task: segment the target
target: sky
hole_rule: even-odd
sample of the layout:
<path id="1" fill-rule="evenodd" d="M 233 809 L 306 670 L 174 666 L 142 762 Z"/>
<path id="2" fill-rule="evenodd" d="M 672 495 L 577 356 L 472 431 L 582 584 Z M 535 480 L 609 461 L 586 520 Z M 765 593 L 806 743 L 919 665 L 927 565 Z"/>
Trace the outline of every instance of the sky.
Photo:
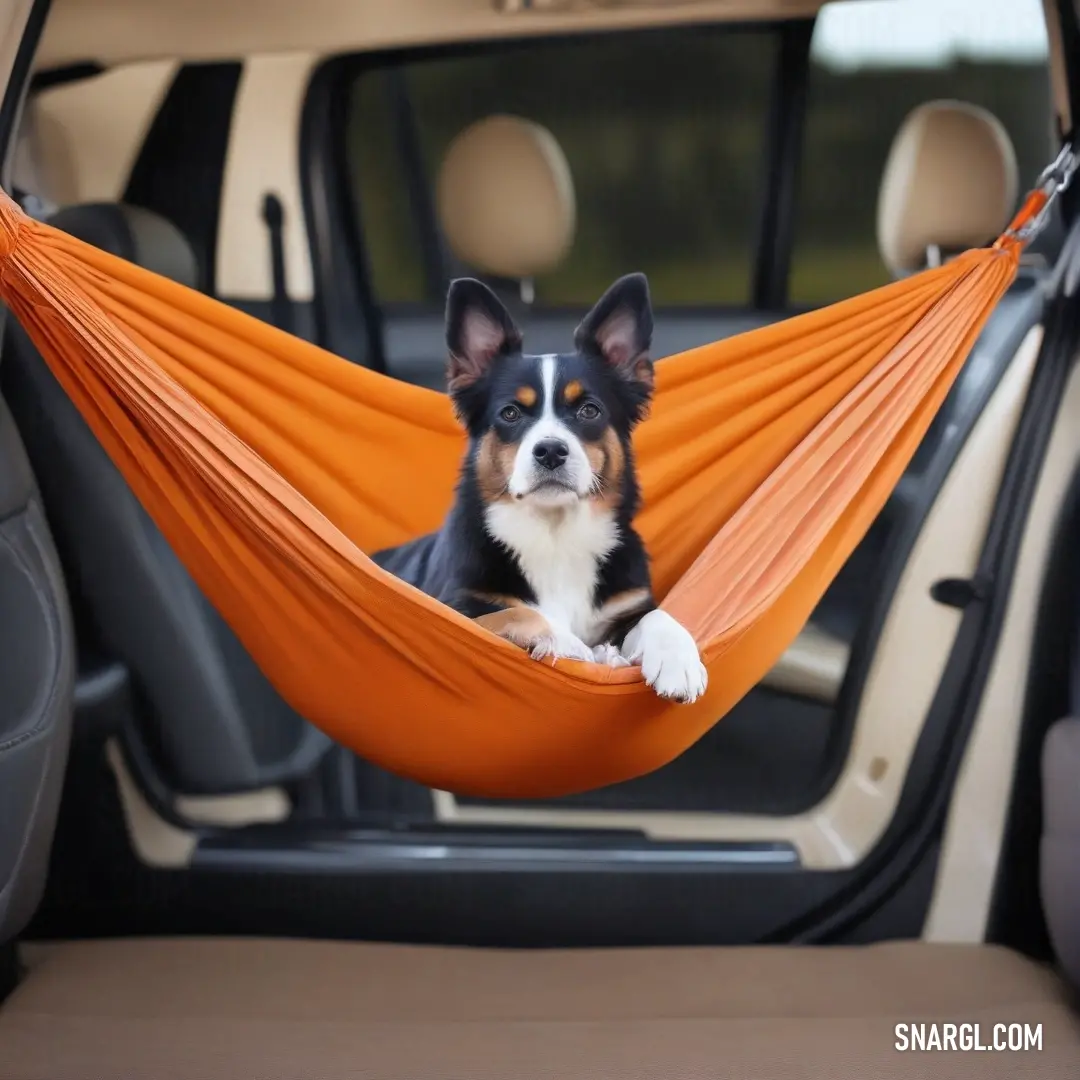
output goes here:
<path id="1" fill-rule="evenodd" d="M 1037 60 L 1045 57 L 1047 47 L 1041 0 L 853 0 L 826 5 L 819 15 L 812 48 L 816 59 L 831 66 L 848 67 L 865 64 L 938 65 L 960 55 L 991 59 Z"/>

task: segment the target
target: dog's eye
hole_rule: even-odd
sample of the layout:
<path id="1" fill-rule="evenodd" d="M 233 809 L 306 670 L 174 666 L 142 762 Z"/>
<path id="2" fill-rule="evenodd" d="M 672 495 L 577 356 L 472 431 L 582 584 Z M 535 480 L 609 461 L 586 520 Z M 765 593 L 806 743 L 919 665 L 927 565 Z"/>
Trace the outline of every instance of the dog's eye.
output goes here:
<path id="1" fill-rule="evenodd" d="M 578 409 L 578 417 L 583 420 L 588 421 L 595 420 L 600 416 L 601 410 L 595 403 L 587 402 Z"/>
<path id="2" fill-rule="evenodd" d="M 506 405 L 500 412 L 500 417 L 504 422 L 511 423 L 516 422 L 521 416 L 520 410 L 517 406 L 511 405 Z"/>

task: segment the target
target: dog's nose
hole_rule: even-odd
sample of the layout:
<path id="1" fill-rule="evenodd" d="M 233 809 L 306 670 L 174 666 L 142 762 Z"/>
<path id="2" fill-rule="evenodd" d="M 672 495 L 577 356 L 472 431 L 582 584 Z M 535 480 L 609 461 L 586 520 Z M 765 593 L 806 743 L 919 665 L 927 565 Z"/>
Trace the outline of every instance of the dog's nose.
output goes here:
<path id="1" fill-rule="evenodd" d="M 555 470 L 564 464 L 569 454 L 569 447 L 563 440 L 548 438 L 537 442 L 533 448 L 533 456 L 538 465 L 549 470 Z"/>

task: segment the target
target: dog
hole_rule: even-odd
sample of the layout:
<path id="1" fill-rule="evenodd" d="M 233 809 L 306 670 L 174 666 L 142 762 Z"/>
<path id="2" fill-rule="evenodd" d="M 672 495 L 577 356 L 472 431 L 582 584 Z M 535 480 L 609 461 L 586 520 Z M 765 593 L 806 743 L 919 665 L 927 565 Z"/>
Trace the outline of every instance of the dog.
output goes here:
<path id="1" fill-rule="evenodd" d="M 691 633 L 657 605 L 652 595 L 647 551 L 633 524 L 640 500 L 631 441 L 632 431 L 645 416 L 653 395 L 654 369 L 650 354 L 653 320 L 647 279 L 638 273 L 616 280 L 576 329 L 572 354 L 524 355 L 522 334 L 498 297 L 480 281 L 463 277 L 450 284 L 446 306 L 447 388 L 456 414 L 469 436 L 454 503 L 440 530 L 372 556 L 379 566 L 540 659 L 564 658 L 620 666 L 640 665 L 645 682 L 663 698 L 689 703 L 703 695 L 708 677 Z"/>

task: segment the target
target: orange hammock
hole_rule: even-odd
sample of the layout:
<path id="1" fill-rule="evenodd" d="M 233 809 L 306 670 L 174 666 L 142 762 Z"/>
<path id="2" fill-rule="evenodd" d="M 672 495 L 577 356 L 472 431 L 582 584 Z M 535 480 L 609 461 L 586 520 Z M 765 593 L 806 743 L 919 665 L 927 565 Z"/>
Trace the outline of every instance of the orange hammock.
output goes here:
<path id="1" fill-rule="evenodd" d="M 438 527 L 448 507 L 465 442 L 444 395 L 367 371 L 220 303 L 32 220 L 0 192 L 0 292 L 183 563 L 285 699 L 303 716 L 372 762 L 436 788 L 487 796 L 548 797 L 614 783 L 659 768 L 691 745 L 765 675 L 798 633 L 896 485 L 996 302 L 1014 280 L 1026 228 L 1054 193 L 1048 184 L 1032 192 L 1010 229 L 991 248 L 972 250 L 943 266 L 826 308 L 659 361 L 654 409 L 635 440 L 645 505 L 637 521 L 653 560 L 655 592 L 698 641 L 710 677 L 707 693 L 692 706 L 664 702 L 644 684 L 639 670 L 564 661 L 546 665 L 380 570 L 364 554 Z"/>

